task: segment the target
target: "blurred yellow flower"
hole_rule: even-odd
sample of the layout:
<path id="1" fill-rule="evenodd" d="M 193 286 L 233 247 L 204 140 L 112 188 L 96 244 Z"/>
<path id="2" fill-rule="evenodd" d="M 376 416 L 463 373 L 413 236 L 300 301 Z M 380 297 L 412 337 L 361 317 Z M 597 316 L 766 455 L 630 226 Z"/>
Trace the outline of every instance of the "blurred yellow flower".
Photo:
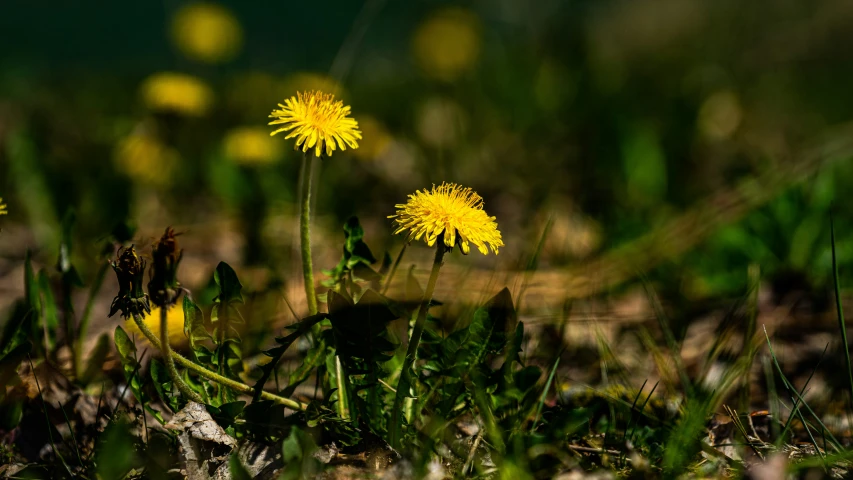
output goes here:
<path id="1" fill-rule="evenodd" d="M 297 72 L 284 78 L 281 84 L 281 90 L 287 92 L 294 91 L 301 92 L 314 91 L 327 92 L 339 97 L 343 97 L 343 86 L 336 80 L 323 73 L 309 72 Z"/>
<path id="2" fill-rule="evenodd" d="M 334 95 L 315 91 L 309 92 L 298 92 L 296 96 L 285 100 L 285 104 L 278 104 L 280 109 L 273 110 L 269 117 L 274 119 L 268 125 L 285 125 L 273 131 L 270 136 L 282 132 L 289 132 L 285 139 L 296 137 L 295 148 L 302 147 L 302 151 L 306 152 L 311 148 L 315 148 L 315 154 L 318 158 L 325 147 L 326 156 L 331 156 L 336 148 L 343 150 L 348 146 L 353 149 L 359 148 L 357 141 L 363 137 L 358 129 L 358 122 L 349 117 L 350 107 L 344 105 L 342 101 L 335 101 Z"/>
<path id="3" fill-rule="evenodd" d="M 8 214 L 7 205 L 4 203 L 3 202 L 2 197 L 0 197 L 0 215 L 4 215 Z"/>
<path id="4" fill-rule="evenodd" d="M 439 236 L 444 234 L 444 244 L 448 247 L 459 245 L 464 254 L 469 254 L 471 242 L 485 255 L 489 248 L 498 255 L 498 248 L 504 245 L 494 217 L 488 216 L 484 209 L 483 199 L 473 189 L 446 182 L 437 187 L 433 186 L 431 191 L 420 190 L 409 196 L 406 204 L 398 204 L 396 214 L 388 217 L 393 219 L 397 226 L 394 235 L 408 230 L 407 241 L 418 240 L 422 237 L 429 246 L 434 245 Z"/>
<path id="5" fill-rule="evenodd" d="M 192 116 L 203 116 L 209 109 L 213 101 L 213 93 L 209 86 L 199 79 L 189 75 L 171 72 L 161 72 L 149 76 L 143 83 L 141 87 L 142 98 L 147 106 L 151 111 L 177 113 Z"/>
<path id="6" fill-rule="evenodd" d="M 226 157 L 239 164 L 248 165 L 256 165 L 273 163 L 281 157 L 282 152 L 281 143 L 271 138 L 266 129 L 259 127 L 248 126 L 235 128 L 227 132 L 223 142 L 224 153 Z"/>
<path id="7" fill-rule="evenodd" d="M 440 80 L 451 81 L 458 77 L 475 63 L 479 55 L 481 44 L 481 28 L 479 20 L 476 15 L 465 9 L 451 7 L 436 12 L 420 25 L 414 34 L 412 46 L 415 59 L 418 64 L 426 74 Z"/>
<path id="8" fill-rule="evenodd" d="M 383 124 L 373 117 L 367 116 L 359 117 L 358 124 L 364 138 L 359 146 L 359 148 L 353 151 L 353 156 L 362 160 L 372 160 L 377 158 L 386 152 L 392 141 L 392 137 L 386 129 Z"/>
<path id="9" fill-rule="evenodd" d="M 184 333 L 184 315 L 182 305 L 179 303 L 170 307 L 167 311 L 167 321 L 170 343 L 173 345 L 178 345 L 188 342 Z M 151 313 L 144 317 L 143 321 L 156 336 L 160 339 L 160 307 L 152 306 Z M 139 329 L 134 320 L 130 319 L 125 322 L 125 329 L 131 338 L 135 335 L 137 339 L 147 342 L 146 338 Z"/>
<path id="10" fill-rule="evenodd" d="M 144 128 L 137 128 L 134 132 L 120 140 L 115 149 L 114 160 L 117 169 L 139 183 L 161 186 L 170 184 L 175 165 L 180 161 L 180 156 L 175 149 L 163 144 L 155 135 Z"/>
<path id="11" fill-rule="evenodd" d="M 220 5 L 212 3 L 201 2 L 188 5 L 180 9 L 174 16 L 171 27 L 172 39 L 179 50 L 190 59 L 206 63 L 220 63 L 233 59 L 239 52 L 242 45 L 243 33 L 239 23 L 232 13 Z"/>

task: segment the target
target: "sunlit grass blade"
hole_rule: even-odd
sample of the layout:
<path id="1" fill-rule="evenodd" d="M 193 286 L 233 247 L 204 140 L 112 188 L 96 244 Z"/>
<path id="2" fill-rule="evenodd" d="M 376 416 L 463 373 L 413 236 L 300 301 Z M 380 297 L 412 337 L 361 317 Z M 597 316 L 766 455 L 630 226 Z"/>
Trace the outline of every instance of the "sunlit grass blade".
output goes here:
<path id="1" fill-rule="evenodd" d="M 781 445 L 781 443 L 790 429 L 791 428 L 792 420 L 797 417 L 797 414 L 800 410 L 800 401 L 797 399 L 792 399 L 794 402 L 791 413 L 785 423 L 781 434 L 777 439 L 777 447 Z M 829 344 L 827 343 L 820 358 L 800 391 L 800 396 L 804 395 L 808 385 L 822 362 L 828 349 Z"/>
<path id="2" fill-rule="evenodd" d="M 548 392 L 550 389 L 560 361 L 560 355 L 558 355 L 550 371 L 541 395 L 537 404 L 536 411 L 530 430 L 531 433 L 535 431 L 538 424 L 544 403 L 547 397 Z"/>
<path id="3" fill-rule="evenodd" d="M 680 347 L 677 342 L 667 322 L 667 318 L 659 301 L 651 288 L 650 284 L 644 279 L 643 285 L 650 303 L 653 309 L 663 334 L 677 373 L 685 393 L 689 395 L 693 390 L 692 384 L 681 359 Z"/>
<path id="4" fill-rule="evenodd" d="M 783 372 L 774 352 L 765 326 L 764 332 L 772 360 L 781 379 L 784 385 L 794 399 L 794 397 L 799 400 L 809 413 L 826 432 L 829 436 L 832 444 L 835 449 L 839 451 L 843 451 L 843 448 L 839 441 L 835 438 L 831 431 L 826 427 L 820 419 L 814 412 L 802 396 L 787 379 Z"/>

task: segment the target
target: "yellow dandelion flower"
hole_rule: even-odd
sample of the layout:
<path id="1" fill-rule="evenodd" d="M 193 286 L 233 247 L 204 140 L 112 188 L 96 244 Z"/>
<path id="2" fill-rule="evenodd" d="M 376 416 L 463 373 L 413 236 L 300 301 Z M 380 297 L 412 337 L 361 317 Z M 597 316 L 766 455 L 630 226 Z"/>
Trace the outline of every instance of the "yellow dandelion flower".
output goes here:
<path id="1" fill-rule="evenodd" d="M 167 321 L 170 344 L 177 345 L 184 344 L 187 340 L 184 334 L 184 317 L 183 308 L 179 303 L 170 307 L 167 312 Z M 160 338 L 160 307 L 152 306 L 150 314 L 146 315 L 143 320 L 144 322 L 157 338 Z M 147 342 L 146 338 L 139 329 L 134 320 L 130 319 L 125 322 L 125 329 L 130 337 L 134 336 Z"/>
<path id="2" fill-rule="evenodd" d="M 152 75 L 145 80 L 141 87 L 141 94 L 146 105 L 152 111 L 176 113 L 192 116 L 203 116 L 209 109 L 213 102 L 213 93 L 209 86 L 196 77 L 184 74 L 171 72 L 160 72 Z"/>
<path id="3" fill-rule="evenodd" d="M 408 230 L 408 240 L 418 240 L 423 237 L 428 245 L 434 245 L 439 236 L 444 234 L 444 243 L 448 248 L 458 244 L 465 255 L 471 250 L 469 244 L 473 243 L 481 253 L 488 254 L 489 247 L 497 255 L 498 249 L 504 245 L 494 217 L 490 216 L 485 212 L 483 199 L 470 188 L 446 182 L 430 190 L 417 191 L 409 196 L 406 204 L 398 204 L 396 215 L 389 216 L 398 224 L 394 233 L 398 234 Z"/>
<path id="4" fill-rule="evenodd" d="M 174 43 L 183 54 L 194 60 L 207 63 L 220 63 L 233 59 L 241 49 L 243 36 L 242 28 L 236 18 L 225 8 L 217 4 L 202 2 L 189 5 L 180 9 L 176 14 L 171 24 L 171 32 Z"/>
<path id="5" fill-rule="evenodd" d="M 223 141 L 223 147 L 225 156 L 236 163 L 244 165 L 260 165 L 272 163 L 280 158 L 282 151 L 281 143 L 272 139 L 263 127 L 240 127 L 233 129 L 227 133 Z"/>
<path id="6" fill-rule="evenodd" d="M 280 132 L 289 132 L 285 139 L 296 137 L 295 148 L 302 147 L 302 151 L 306 152 L 311 148 L 315 148 L 315 156 L 319 157 L 324 148 L 327 156 L 331 156 L 336 148 L 343 150 L 348 146 L 354 149 L 358 148 L 357 140 L 362 138 L 357 121 L 349 117 L 350 107 L 344 105 L 342 101 L 335 101 L 335 95 L 314 91 L 298 92 L 297 96 L 285 100 L 285 104 L 278 104 L 280 108 L 272 111 L 269 117 L 275 119 L 268 124 L 284 126 L 275 130 L 269 135 L 274 135 Z"/>
<path id="7" fill-rule="evenodd" d="M 2 197 L 0 197 L 0 215 L 4 215 L 8 214 L 7 205 L 4 203 L 3 202 Z"/>

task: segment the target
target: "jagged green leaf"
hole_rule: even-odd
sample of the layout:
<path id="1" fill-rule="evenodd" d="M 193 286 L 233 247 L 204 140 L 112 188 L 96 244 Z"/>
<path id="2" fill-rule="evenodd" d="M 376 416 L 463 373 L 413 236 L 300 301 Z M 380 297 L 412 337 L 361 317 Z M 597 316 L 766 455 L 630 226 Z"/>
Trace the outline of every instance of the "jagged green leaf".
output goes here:
<path id="1" fill-rule="evenodd" d="M 264 386 L 272 373 L 277 367 L 279 361 L 287 349 L 301 336 L 311 331 L 312 327 L 329 316 L 326 314 L 318 314 L 304 319 L 291 327 L 296 331 L 286 336 L 276 338 L 277 346 L 262 353 L 272 358 L 271 361 L 262 366 L 262 375 L 254 386 L 253 402 L 257 402 L 259 399 Z"/>

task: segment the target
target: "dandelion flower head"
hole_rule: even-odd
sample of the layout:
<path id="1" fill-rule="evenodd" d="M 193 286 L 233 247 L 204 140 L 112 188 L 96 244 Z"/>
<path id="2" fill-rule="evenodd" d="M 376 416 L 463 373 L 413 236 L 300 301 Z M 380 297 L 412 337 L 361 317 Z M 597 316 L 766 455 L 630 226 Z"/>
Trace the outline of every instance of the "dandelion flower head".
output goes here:
<path id="1" fill-rule="evenodd" d="M 274 135 L 281 132 L 288 132 L 286 139 L 296 138 L 295 149 L 301 147 L 304 153 L 313 147 L 318 158 L 325 149 L 326 156 L 331 156 L 336 148 L 343 150 L 348 146 L 353 149 L 359 148 L 357 141 L 362 138 L 357 121 L 349 117 L 350 107 L 344 105 L 342 101 L 335 101 L 334 95 L 315 91 L 298 92 L 296 96 L 286 99 L 284 104 L 279 104 L 280 108 L 272 111 L 269 118 L 275 118 L 268 125 L 283 125 L 270 134 Z"/>
<path id="2" fill-rule="evenodd" d="M 498 248 L 504 246 L 495 218 L 485 212 L 483 199 L 470 188 L 460 186 L 454 183 L 442 183 L 439 187 L 433 186 L 431 190 L 417 191 L 408 197 L 407 203 L 396 205 L 397 213 L 387 218 L 393 218 L 397 225 L 395 235 L 408 230 L 408 241 L 423 239 L 431 247 L 436 241 L 443 233 L 444 244 L 449 248 L 458 244 L 465 255 L 470 252 L 470 244 L 474 244 L 482 254 L 488 254 L 489 248 L 498 255 Z"/>

